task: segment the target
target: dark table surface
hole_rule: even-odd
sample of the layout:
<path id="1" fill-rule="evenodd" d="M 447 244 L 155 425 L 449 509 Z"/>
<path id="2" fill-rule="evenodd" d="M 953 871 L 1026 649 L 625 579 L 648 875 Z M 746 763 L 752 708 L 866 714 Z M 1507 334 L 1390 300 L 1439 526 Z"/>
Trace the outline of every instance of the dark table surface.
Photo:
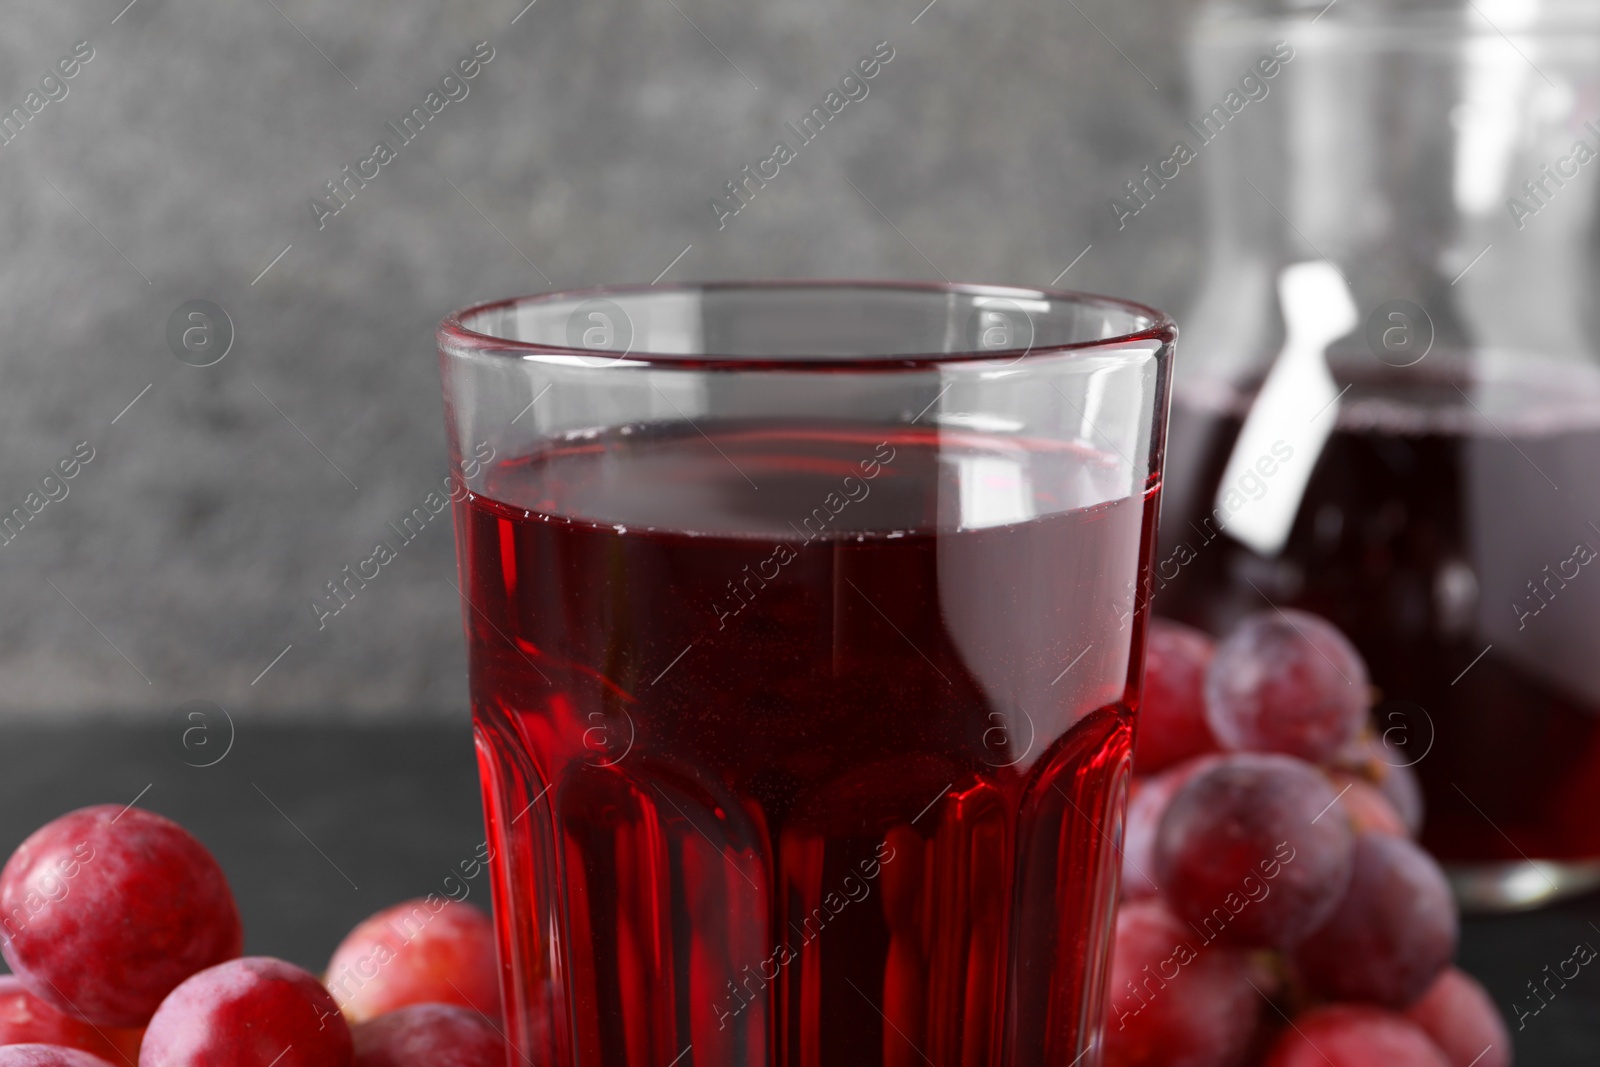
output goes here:
<path id="1" fill-rule="evenodd" d="M 279 956 L 320 972 L 339 939 L 360 919 L 385 905 L 438 890 L 463 860 L 473 858 L 483 837 L 470 732 L 464 721 L 458 725 L 238 725 L 212 720 L 205 734 L 193 733 L 196 720 L 174 720 L 163 727 L 98 724 L 8 726 L 0 731 L 0 851 L 5 855 L 33 829 L 65 811 L 91 803 L 133 802 L 182 822 L 216 853 L 234 885 L 244 917 L 247 953 Z M 1518 1064 L 1528 1067 L 1590 1067 L 1600 1061 L 1600 967 L 1586 967 L 1564 984 L 1517 1028 L 1517 1005 L 1528 1011 L 1541 1005 L 1528 990 L 1570 958 L 1579 944 L 1600 946 L 1600 896 L 1593 895 L 1540 911 L 1465 921 L 1459 962 L 1484 982 L 1513 1027 Z M 482 877 L 471 884 L 471 899 L 488 907 L 488 886 Z"/>

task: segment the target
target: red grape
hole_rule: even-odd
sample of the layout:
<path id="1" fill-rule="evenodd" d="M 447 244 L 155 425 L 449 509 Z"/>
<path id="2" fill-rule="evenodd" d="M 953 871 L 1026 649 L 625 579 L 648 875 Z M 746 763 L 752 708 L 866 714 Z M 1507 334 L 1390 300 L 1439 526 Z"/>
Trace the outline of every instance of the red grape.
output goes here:
<path id="1" fill-rule="evenodd" d="M 1411 837 L 1419 835 L 1423 821 L 1423 800 L 1420 782 L 1405 753 L 1374 735 L 1367 732 L 1335 756 L 1333 765 L 1376 785 L 1399 815 Z"/>
<path id="2" fill-rule="evenodd" d="M 1422 1030 L 1401 1015 L 1368 1006 L 1336 1005 L 1315 1010 L 1298 1018 L 1293 1026 L 1283 1031 L 1266 1061 L 1266 1067 L 1452 1067 L 1447 1059 Z"/>
<path id="3" fill-rule="evenodd" d="M 329 964 L 327 984 L 351 1022 L 359 1022 L 408 1005 L 423 1003 L 443 1003 L 472 1008 L 490 1017 L 499 1017 L 499 988 L 492 920 L 476 907 L 433 895 L 395 905 L 364 920 L 338 946 Z"/>
<path id="4" fill-rule="evenodd" d="M 452 1005 L 419 1003 L 356 1025 L 352 1028 L 355 1050 L 354 1067 L 505 1067 L 506 1049 L 503 1038 L 480 1013 Z"/>
<path id="5" fill-rule="evenodd" d="M 79 1049 L 41 1043 L 27 1043 L 0 1047 L 0 1067 L 112 1067 L 106 1060 Z"/>
<path id="6" fill-rule="evenodd" d="M 1150 778 L 1134 778 L 1124 823 L 1122 858 L 1121 895 L 1124 900 L 1142 899 L 1154 895 L 1160 890 L 1155 881 L 1155 843 L 1158 827 L 1173 794 L 1194 775 L 1217 761 L 1220 757 L 1213 754 L 1187 760 Z"/>
<path id="7" fill-rule="evenodd" d="M 1121 906 L 1117 918 L 1104 1046 L 1104 1067 L 1232 1067 L 1250 1044 L 1263 1003 L 1262 995 L 1250 985 L 1256 966 L 1246 950 L 1204 943 L 1159 901 L 1140 901 Z"/>
<path id="8" fill-rule="evenodd" d="M 353 1053 L 350 1029 L 330 994 L 314 976 L 284 961 L 263 957 L 248 957 L 223 963 L 193 975 L 171 992 L 151 1019 L 140 1054 L 139 1067 L 212 1067 L 217 1064 L 283 1067 L 350 1067 Z"/>
<path id="9" fill-rule="evenodd" d="M 1402 817 L 1382 791 L 1363 778 L 1341 771 L 1332 771 L 1329 775 L 1340 795 L 1340 805 L 1356 833 L 1386 833 L 1403 837 L 1408 836 L 1408 829 Z"/>
<path id="10" fill-rule="evenodd" d="M 1160 889 L 1153 880 L 1154 835 L 1176 785 L 1158 777 L 1150 779 L 1135 779 L 1132 784 L 1124 822 L 1121 875 L 1121 900 L 1129 901 L 1154 897 Z"/>
<path id="11" fill-rule="evenodd" d="M 1351 876 L 1354 836 L 1347 819 L 1338 816 L 1336 793 L 1319 770 L 1286 755 L 1236 754 L 1224 757 L 1190 779 L 1174 794 L 1157 832 L 1154 877 L 1170 905 L 1206 939 L 1221 939 L 1249 946 L 1285 948 L 1321 925 L 1337 905 Z"/>
<path id="12" fill-rule="evenodd" d="M 1411 836 L 1416 837 L 1421 831 L 1424 815 L 1422 786 L 1415 771 L 1410 765 L 1402 763 L 1383 762 L 1377 773 L 1377 785 L 1397 811 Z M 1390 759 L 1400 759 L 1399 754 L 1392 749 L 1387 749 Z"/>
<path id="13" fill-rule="evenodd" d="M 1297 972 L 1312 988 L 1331 999 L 1368 1002 L 1401 1010 L 1419 999 L 1454 956 L 1459 924 L 1448 883 L 1435 861 L 1407 838 L 1368 833 L 1357 838 L 1353 871 L 1345 895 L 1329 919 L 1295 948 L 1291 957 Z"/>
<path id="14" fill-rule="evenodd" d="M 1504 1021 L 1487 993 L 1474 978 L 1453 967 L 1443 971 L 1421 999 L 1407 1010 L 1406 1016 L 1421 1027 L 1444 1052 L 1454 1067 L 1510 1067 L 1512 1060 L 1512 1041 Z"/>
<path id="15" fill-rule="evenodd" d="M 132 1027 L 144 1024 L 173 987 L 201 969 L 240 955 L 243 933 L 237 908 L 221 867 L 202 844 L 176 823 L 141 809 L 104 804 L 75 811 L 46 824 L 21 844 L 0 873 L 0 915 L 4 915 L 4 958 L 26 987 L 49 1005 L 99 1026 Z"/>
<path id="16" fill-rule="evenodd" d="M 1218 646 L 1207 673 L 1205 684 L 1206 717 L 1212 732 L 1223 748 L 1238 751 L 1282 752 L 1313 762 L 1323 762 L 1356 739 L 1368 717 L 1368 677 L 1365 665 L 1351 643 L 1329 622 L 1308 613 L 1293 610 L 1263 612 L 1248 617 Z"/>
<path id="17" fill-rule="evenodd" d="M 1214 651 L 1214 642 L 1202 632 L 1166 619 L 1153 618 L 1147 639 L 1144 689 L 1138 719 L 1135 771 L 1141 775 L 1157 772 L 1186 759 L 1218 749 L 1205 718 L 1204 677 Z"/>
<path id="18" fill-rule="evenodd" d="M 98 1028 L 79 1019 L 62 1014 L 32 994 L 12 975 L 0 975 L 0 1046 L 36 1043 L 69 1047 L 89 1052 L 115 1063 L 136 1064 L 141 1030 L 135 1029 Z"/>

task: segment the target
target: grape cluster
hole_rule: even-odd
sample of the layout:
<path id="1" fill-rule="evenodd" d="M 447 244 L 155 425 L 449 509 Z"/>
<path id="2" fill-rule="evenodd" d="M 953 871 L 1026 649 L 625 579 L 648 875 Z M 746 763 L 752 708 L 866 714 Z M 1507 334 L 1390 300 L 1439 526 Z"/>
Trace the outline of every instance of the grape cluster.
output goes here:
<path id="1" fill-rule="evenodd" d="M 0 977 L 0 1067 L 479 1067 L 505 1067 L 507 1049 L 498 1027 L 499 1002 L 492 922 L 469 904 L 431 897 L 386 908 L 356 927 L 335 952 L 325 981 L 290 963 L 267 957 L 244 957 L 241 918 L 222 869 L 205 846 L 176 823 L 142 809 L 109 805 L 72 811 L 31 834 L 0 871 L 0 950 L 14 975 Z"/>
<path id="2" fill-rule="evenodd" d="M 1452 965 L 1458 934 L 1457 912 L 1442 870 L 1414 841 L 1422 822 L 1421 792 L 1412 770 L 1371 730 L 1368 673 L 1358 653 L 1332 624 L 1305 612 L 1272 610 L 1248 617 L 1221 642 L 1167 619 L 1152 620 L 1132 790 L 1125 826 L 1121 905 L 1116 926 L 1103 1056 L 1105 1067 L 1507 1067 L 1513 1054 L 1507 1028 L 1480 984 Z"/>

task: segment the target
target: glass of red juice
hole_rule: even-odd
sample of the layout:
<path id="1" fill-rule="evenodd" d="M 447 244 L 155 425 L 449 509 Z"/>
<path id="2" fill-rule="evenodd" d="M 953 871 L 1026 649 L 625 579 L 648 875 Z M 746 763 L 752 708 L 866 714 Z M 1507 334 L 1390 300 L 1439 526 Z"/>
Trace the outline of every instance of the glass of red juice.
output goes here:
<path id="1" fill-rule="evenodd" d="M 959 285 L 818 282 L 619 288 L 534 296 L 473 307 L 445 318 L 438 335 L 454 472 L 458 558 L 512 1061 L 560 1067 L 1057 1067 L 1095 1062 L 1119 864 L 1117 860 L 1138 697 L 1175 327 L 1162 313 L 1122 301 L 1042 290 Z"/>

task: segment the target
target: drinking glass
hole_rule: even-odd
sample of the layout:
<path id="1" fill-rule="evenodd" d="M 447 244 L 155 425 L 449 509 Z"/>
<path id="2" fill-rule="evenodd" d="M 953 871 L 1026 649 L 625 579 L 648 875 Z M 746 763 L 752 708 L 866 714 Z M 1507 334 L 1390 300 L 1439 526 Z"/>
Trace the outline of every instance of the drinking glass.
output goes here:
<path id="1" fill-rule="evenodd" d="M 512 1063 L 594 1067 L 1066 1067 L 1098 1044 L 1142 656 L 1174 328 L 1162 313 L 1121 301 L 1041 290 L 960 285 L 824 282 L 620 288 L 540 295 L 473 307 L 445 318 L 438 333 L 455 488 L 457 548 Z"/>
<path id="2" fill-rule="evenodd" d="M 1244 613 L 1292 606 L 1328 616 L 1365 655 L 1376 690 L 1374 725 L 1393 747 L 1388 763 L 1414 768 L 1426 798 L 1422 842 L 1445 863 L 1462 904 L 1481 911 L 1523 908 L 1600 887 L 1600 584 L 1587 571 L 1600 552 L 1600 258 L 1600 203 L 1592 177 L 1600 151 L 1600 5 L 1580 0 L 1494 5 L 1464 0 L 1206 0 L 1193 32 L 1193 123 L 1183 132 L 1208 185 L 1211 235 L 1204 290 L 1185 320 L 1185 360 L 1174 391 L 1169 493 L 1155 580 L 1157 611 L 1223 633 Z"/>

